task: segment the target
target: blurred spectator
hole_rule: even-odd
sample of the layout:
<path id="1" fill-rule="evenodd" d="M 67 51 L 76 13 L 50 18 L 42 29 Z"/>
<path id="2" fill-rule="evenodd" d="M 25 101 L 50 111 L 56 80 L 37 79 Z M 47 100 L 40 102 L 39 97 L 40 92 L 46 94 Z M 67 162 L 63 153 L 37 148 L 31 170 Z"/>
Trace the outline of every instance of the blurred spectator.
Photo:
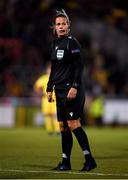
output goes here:
<path id="1" fill-rule="evenodd" d="M 49 135 L 50 134 L 59 134 L 59 128 L 57 120 L 56 109 L 56 105 L 55 101 L 51 103 L 48 102 L 46 91 L 48 79 L 49 79 L 50 69 L 51 67 L 49 63 L 48 63 L 46 67 L 46 72 L 44 73 L 35 81 L 34 86 L 34 91 L 38 94 L 36 95 L 41 95 L 41 107 L 42 115 L 44 116 L 45 128 Z M 55 99 L 55 93 L 54 95 L 54 101 Z"/>
<path id="2" fill-rule="evenodd" d="M 22 98 L 23 94 L 23 90 L 24 91 L 23 87 L 19 81 L 19 79 L 11 73 L 10 69 L 6 69 L 8 70 L 4 72 L 4 79 L 6 83 L 5 84 L 6 92 L 4 92 L 4 96 L 10 96 L 15 97 L 15 96 L 19 97 L 21 96 Z"/>

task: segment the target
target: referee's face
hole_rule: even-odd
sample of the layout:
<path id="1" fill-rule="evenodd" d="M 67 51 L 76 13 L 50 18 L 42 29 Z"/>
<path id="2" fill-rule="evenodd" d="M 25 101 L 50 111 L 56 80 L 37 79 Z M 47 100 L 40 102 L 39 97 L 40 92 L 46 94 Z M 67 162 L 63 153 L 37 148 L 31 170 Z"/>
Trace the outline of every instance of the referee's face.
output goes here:
<path id="1" fill-rule="evenodd" d="M 55 21 L 55 30 L 58 38 L 59 37 L 60 37 L 68 35 L 69 29 L 69 25 L 67 21 L 67 18 L 65 17 L 57 17 Z"/>

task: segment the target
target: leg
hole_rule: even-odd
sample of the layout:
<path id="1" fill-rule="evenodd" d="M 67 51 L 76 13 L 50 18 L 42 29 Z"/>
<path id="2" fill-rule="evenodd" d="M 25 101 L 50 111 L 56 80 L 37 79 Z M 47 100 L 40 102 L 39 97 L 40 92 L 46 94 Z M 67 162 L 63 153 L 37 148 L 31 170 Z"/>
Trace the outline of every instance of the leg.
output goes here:
<path id="1" fill-rule="evenodd" d="M 70 164 L 70 159 L 71 153 L 73 142 L 72 134 L 68 126 L 67 122 L 59 122 L 60 129 L 61 133 L 62 143 L 62 157 L 63 159 L 62 163 Z"/>
<path id="2" fill-rule="evenodd" d="M 71 166 L 70 159 L 71 153 L 73 142 L 72 134 L 68 126 L 67 122 L 60 121 L 59 124 L 60 129 L 61 133 L 62 150 L 62 162 L 60 163 L 59 164 L 56 168 L 53 169 L 55 170 L 63 171 L 67 170 L 71 170 Z"/>
<path id="3" fill-rule="evenodd" d="M 69 127 L 73 132 L 77 139 L 81 148 L 82 149 L 86 159 L 87 161 L 89 156 L 90 157 L 91 156 L 91 152 L 90 149 L 88 139 L 86 134 L 81 126 L 79 119 L 77 120 L 69 120 L 68 123 Z"/>
<path id="4" fill-rule="evenodd" d="M 52 134 L 53 132 L 53 128 L 51 115 L 50 114 L 46 114 L 44 115 L 45 121 L 45 128 L 48 134 Z"/>
<path id="5" fill-rule="evenodd" d="M 81 126 L 79 119 L 75 120 L 70 120 L 68 121 L 68 125 L 73 132 L 76 137 L 79 144 L 82 150 L 85 157 L 86 163 L 85 163 L 83 168 L 82 171 L 90 171 L 90 170 L 95 168 L 96 167 L 96 163 L 93 157 L 92 156 L 90 149 L 90 148 L 87 136 L 82 127 Z"/>
<path id="6" fill-rule="evenodd" d="M 67 119 L 66 116 L 67 116 L 65 108 L 65 104 L 63 100 L 64 99 L 59 96 L 61 95 L 57 90 L 56 94 L 57 110 L 57 118 L 59 122 L 59 124 L 61 135 L 62 152 L 62 162 L 55 168 L 53 169 L 61 171 L 68 170 L 72 169 L 71 168 L 70 161 L 71 152 L 73 143 L 72 133 L 69 128 L 66 120 Z"/>
<path id="7" fill-rule="evenodd" d="M 60 132 L 59 126 L 57 121 L 57 117 L 56 116 L 53 118 L 53 122 L 54 132 L 55 134 L 59 134 Z"/>
<path id="8" fill-rule="evenodd" d="M 49 103 L 46 96 L 44 96 L 43 95 L 42 100 L 41 104 L 42 102 L 42 107 L 41 108 L 44 115 L 45 127 L 46 131 L 50 134 L 52 134 L 54 132 L 53 129 L 52 117 L 51 106 L 54 106 L 50 103 Z"/>
<path id="9" fill-rule="evenodd" d="M 60 131 L 59 126 L 57 119 L 56 106 L 56 104 L 57 103 L 53 102 L 48 104 L 52 105 L 50 106 L 51 116 L 53 128 L 53 131 L 55 134 L 59 134 Z M 55 99 L 55 98 L 54 97 L 54 99 Z"/>

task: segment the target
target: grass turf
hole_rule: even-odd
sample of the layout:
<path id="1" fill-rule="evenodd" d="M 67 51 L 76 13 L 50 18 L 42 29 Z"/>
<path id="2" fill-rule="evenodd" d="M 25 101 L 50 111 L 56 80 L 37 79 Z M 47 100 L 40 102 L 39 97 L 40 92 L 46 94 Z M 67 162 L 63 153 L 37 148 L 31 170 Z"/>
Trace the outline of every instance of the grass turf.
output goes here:
<path id="1" fill-rule="evenodd" d="M 82 152 L 74 136 L 74 142 L 72 154 L 72 172 L 60 172 L 52 171 L 51 169 L 56 166 L 61 159 L 61 150 L 60 135 L 48 135 L 43 129 L 39 128 L 10 129 L 0 129 L 0 178 L 5 179 L 42 179 L 104 179 L 118 179 L 128 179 L 128 132 L 127 128 L 90 128 L 90 127 L 86 129 L 92 151 L 92 152 L 97 162 L 98 167 L 88 173 L 80 173 L 79 171 L 82 167 L 84 160 Z"/>

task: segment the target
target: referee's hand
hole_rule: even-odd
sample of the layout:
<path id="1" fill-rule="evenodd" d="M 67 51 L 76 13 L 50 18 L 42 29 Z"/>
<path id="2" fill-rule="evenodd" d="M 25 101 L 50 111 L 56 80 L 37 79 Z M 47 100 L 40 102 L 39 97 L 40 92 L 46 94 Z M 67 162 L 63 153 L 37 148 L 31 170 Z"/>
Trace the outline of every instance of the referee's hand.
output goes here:
<path id="1" fill-rule="evenodd" d="M 72 99 L 76 98 L 77 90 L 76 88 L 70 88 L 69 92 L 68 93 L 67 98 L 68 100 L 72 100 Z"/>
<path id="2" fill-rule="evenodd" d="M 48 103 L 49 102 L 54 102 L 54 100 L 52 96 L 53 95 L 52 92 L 47 92 Z"/>

